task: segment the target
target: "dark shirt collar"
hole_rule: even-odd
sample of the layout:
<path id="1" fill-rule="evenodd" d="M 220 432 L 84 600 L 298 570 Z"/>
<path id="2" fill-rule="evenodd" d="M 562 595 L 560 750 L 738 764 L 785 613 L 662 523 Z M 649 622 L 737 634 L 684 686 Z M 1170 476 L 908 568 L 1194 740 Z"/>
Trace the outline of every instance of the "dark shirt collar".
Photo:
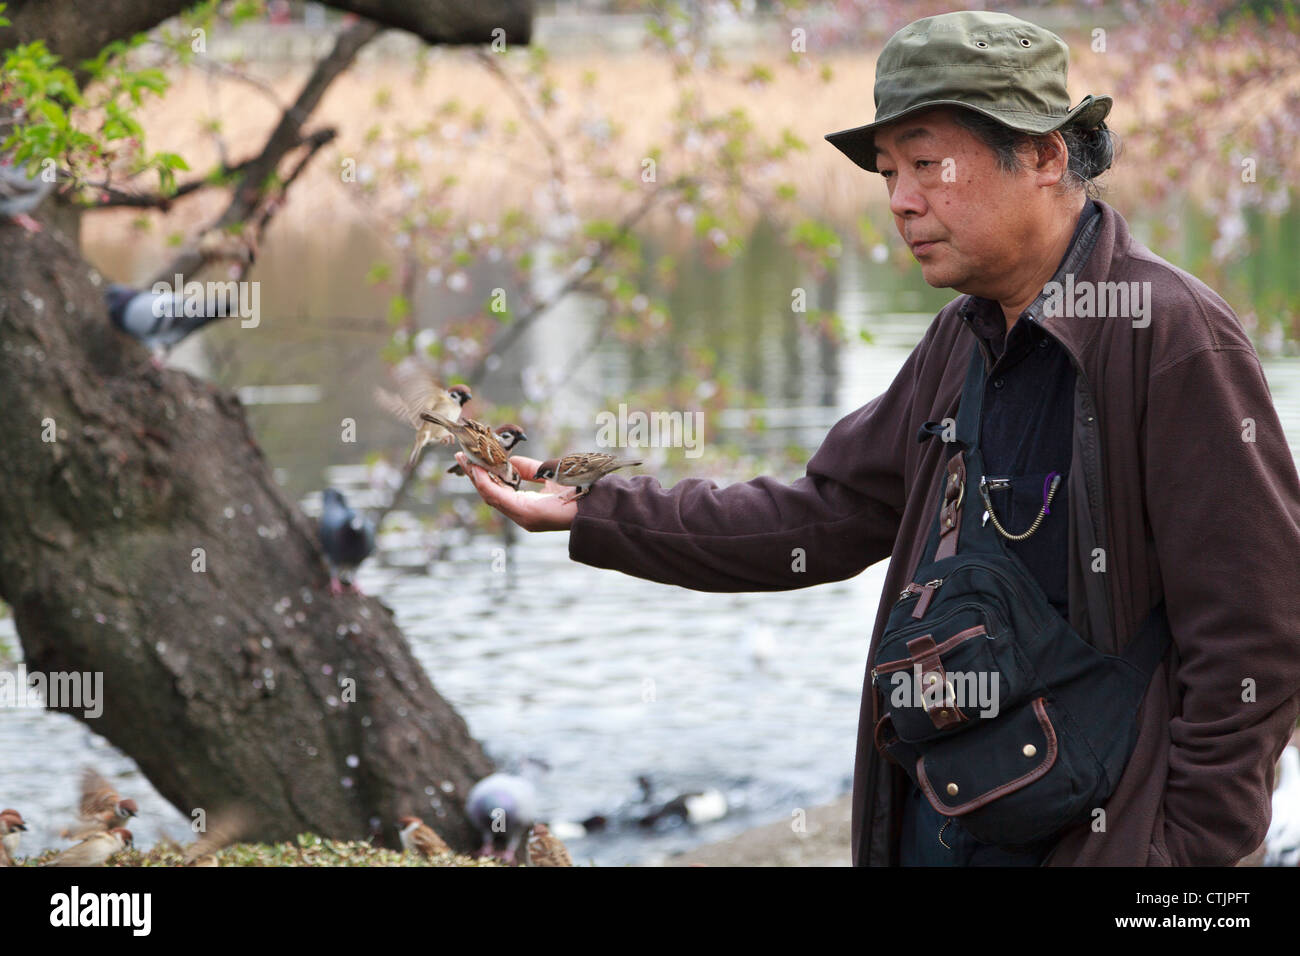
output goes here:
<path id="1" fill-rule="evenodd" d="M 1000 353 L 1006 331 L 1005 317 L 999 304 L 993 300 L 970 295 L 959 313 L 975 334 L 989 343 L 995 354 Z M 1059 282 L 1064 272 L 1070 271 L 1077 272 L 1091 253 L 1097 232 L 1096 223 L 1101 211 L 1092 199 L 1088 198 L 1082 208 L 1069 244 L 1056 270 L 1053 278 Z M 1043 333 L 1037 322 L 1041 311 L 1039 306 L 1045 294 L 1041 293 L 1022 315 L 1032 320 L 1033 328 L 1031 335 L 1036 338 Z"/>

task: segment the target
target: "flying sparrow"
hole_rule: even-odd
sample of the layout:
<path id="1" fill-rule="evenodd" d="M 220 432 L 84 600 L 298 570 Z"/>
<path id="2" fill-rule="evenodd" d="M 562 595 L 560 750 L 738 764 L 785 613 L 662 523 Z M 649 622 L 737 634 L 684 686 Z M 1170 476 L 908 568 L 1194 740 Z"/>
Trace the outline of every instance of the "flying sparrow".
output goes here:
<path id="1" fill-rule="evenodd" d="M 186 849 L 183 855 L 183 867 L 218 867 L 217 853 L 238 840 L 248 828 L 248 816 L 246 810 L 235 808 L 214 815 L 209 822 L 206 830 L 195 843 Z"/>
<path id="2" fill-rule="evenodd" d="M 497 427 L 496 433 L 504 449 L 508 452 L 512 450 L 516 444 L 523 440 L 522 432 L 515 430 L 511 425 Z M 466 473 L 460 464 L 456 463 L 447 469 L 447 473 L 462 476 Z"/>
<path id="3" fill-rule="evenodd" d="M 109 830 L 92 834 L 77 845 L 63 852 L 48 862 L 43 866 L 68 867 L 88 867 L 101 865 L 111 857 L 124 849 L 133 845 L 131 832 L 118 826 Z"/>
<path id="4" fill-rule="evenodd" d="M 416 358 L 406 358 L 392 369 L 392 374 L 401 394 L 395 394 L 379 387 L 374 388 L 375 401 L 393 416 L 418 430 L 407 466 L 408 471 L 415 467 L 425 446 L 432 443 L 451 444 L 452 436 L 444 427 L 422 420 L 422 413 L 438 414 L 452 421 L 459 421 L 464 405 L 473 398 L 468 386 L 459 384 L 446 389 L 434 379 L 430 370 Z"/>
<path id="5" fill-rule="evenodd" d="M 397 821 L 402 828 L 400 836 L 404 851 L 418 853 L 428 858 L 453 852 L 446 842 L 430 827 L 417 817 L 405 816 Z"/>
<path id="6" fill-rule="evenodd" d="M 588 493 L 595 482 L 606 475 L 621 468 L 642 465 L 642 460 L 620 460 L 608 454 L 596 452 L 570 454 L 558 459 L 549 459 L 538 466 L 535 473 L 535 480 L 553 480 L 558 484 L 579 489 L 573 493 L 561 496 L 560 501 L 571 501 L 582 497 Z"/>
<path id="7" fill-rule="evenodd" d="M 553 835 L 545 824 L 537 823 L 533 827 L 528 840 L 528 865 L 536 867 L 573 867 L 573 862 L 569 853 L 561 841 Z"/>
<path id="8" fill-rule="evenodd" d="M 508 440 L 511 447 L 527 439 L 526 435 L 518 426 L 511 424 L 500 426 L 495 433 L 485 425 L 472 419 L 456 422 L 436 414 L 422 413 L 421 418 L 445 428 L 455 436 L 469 459 L 485 469 L 502 483 L 510 485 L 517 491 L 522 478 L 510 462 L 504 440 Z"/>
<path id="9" fill-rule="evenodd" d="M 83 773 L 81 785 L 81 797 L 79 809 L 79 826 L 62 831 L 61 836 L 66 839 L 81 839 L 90 834 L 119 826 L 138 814 L 138 807 L 134 799 L 123 799 L 103 776 L 88 767 Z"/>

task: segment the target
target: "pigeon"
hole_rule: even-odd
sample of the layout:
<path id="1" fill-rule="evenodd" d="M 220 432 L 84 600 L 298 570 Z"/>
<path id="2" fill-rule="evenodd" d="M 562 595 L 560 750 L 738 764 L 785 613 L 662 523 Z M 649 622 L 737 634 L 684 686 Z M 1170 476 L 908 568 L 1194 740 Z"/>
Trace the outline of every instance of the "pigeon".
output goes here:
<path id="1" fill-rule="evenodd" d="M 406 467 L 408 471 L 414 469 L 425 446 L 434 443 L 451 444 L 452 436 L 445 428 L 421 418 L 421 413 L 435 413 L 452 421 L 459 421 L 463 406 L 473 398 L 470 388 L 463 384 L 445 388 L 435 380 L 431 371 L 421 361 L 409 356 L 394 367 L 392 373 L 401 394 L 397 395 L 377 386 L 374 391 L 375 401 L 393 416 L 417 430 L 417 435 Z"/>
<path id="2" fill-rule="evenodd" d="M 1295 745 L 1289 745 L 1282 752 L 1279 779 L 1272 796 L 1272 819 L 1265 837 L 1265 849 L 1264 866 L 1300 866 L 1300 752 Z"/>
<path id="3" fill-rule="evenodd" d="M 515 863 L 517 851 L 534 822 L 536 803 L 536 792 L 532 783 L 522 777 L 503 773 L 494 773 L 480 780 L 469 792 L 466 807 L 468 815 L 483 837 L 483 844 L 479 851 L 479 856 L 499 854 L 506 863 Z"/>
<path id="4" fill-rule="evenodd" d="M 232 314 L 232 307 L 237 305 L 237 297 L 218 293 L 218 285 L 208 286 L 207 300 L 198 307 L 185 296 L 173 291 L 158 293 L 110 283 L 105 292 L 110 318 L 115 326 L 135 338 L 152 351 L 154 367 L 161 367 L 162 359 L 181 341 L 193 332 L 209 323 Z"/>
<path id="5" fill-rule="evenodd" d="M 572 859 L 567 849 L 545 824 L 537 823 L 533 827 L 528 840 L 528 865 L 535 867 L 573 867 Z"/>
<path id="6" fill-rule="evenodd" d="M 361 594 L 352 573 L 373 552 L 375 544 L 375 530 L 373 522 L 363 518 L 348 506 L 343 494 L 332 488 L 327 488 L 322 494 L 323 506 L 320 518 L 320 538 L 330 569 L 330 592 L 336 596 L 344 592 L 344 582 L 340 579 L 346 574 L 348 587 L 355 593 Z"/>
<path id="7" fill-rule="evenodd" d="M 0 157 L 0 215 L 17 223 L 30 232 L 40 232 L 42 227 L 29 214 L 39 206 L 55 186 L 55 182 L 40 175 L 30 176 L 25 169 L 13 164 L 8 157 Z"/>

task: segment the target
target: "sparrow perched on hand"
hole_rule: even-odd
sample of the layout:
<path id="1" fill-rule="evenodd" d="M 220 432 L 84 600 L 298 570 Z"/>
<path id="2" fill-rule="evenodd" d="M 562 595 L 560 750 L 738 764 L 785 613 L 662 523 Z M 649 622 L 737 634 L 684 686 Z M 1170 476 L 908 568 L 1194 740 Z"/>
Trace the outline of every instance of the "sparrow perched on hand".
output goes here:
<path id="1" fill-rule="evenodd" d="M 100 832 L 119 826 L 138 814 L 138 807 L 134 799 L 123 799 L 106 779 L 92 768 L 86 768 L 82 776 L 78 826 L 66 829 L 60 835 L 65 839 L 81 839 L 92 833 Z"/>
<path id="2" fill-rule="evenodd" d="M 7 866 L 12 865 L 12 858 L 16 856 L 21 833 L 26 830 L 26 825 L 20 813 L 13 809 L 0 810 L 0 866 Z"/>
<path id="3" fill-rule="evenodd" d="M 466 805 L 467 814 L 478 829 L 484 841 L 478 855 L 495 855 L 501 849 L 501 858 L 508 863 L 514 863 L 517 850 L 534 822 L 536 805 L 536 792 L 531 782 L 519 776 L 503 773 L 494 773 L 478 781 L 468 795 Z"/>
<path id="4" fill-rule="evenodd" d="M 518 426 L 511 424 L 500 426 L 495 433 L 485 425 L 472 419 L 466 419 L 462 422 L 455 422 L 436 414 L 422 413 L 421 418 L 443 427 L 456 437 L 467 457 L 486 470 L 502 483 L 510 485 L 517 491 L 521 481 L 520 475 L 510 462 L 504 441 L 508 440 L 511 447 L 527 439 L 526 435 Z"/>
<path id="5" fill-rule="evenodd" d="M 449 445 L 453 437 L 444 427 L 421 419 L 422 412 L 437 414 L 452 421 L 459 421 L 463 406 L 472 399 L 471 389 L 463 384 L 445 388 L 436 381 L 428 368 L 417 359 L 408 357 L 393 368 L 392 374 L 401 394 L 397 395 L 379 387 L 374 388 L 375 401 L 393 416 L 417 429 L 417 436 L 407 464 L 408 471 L 415 467 L 424 447 L 435 442 Z"/>
<path id="6" fill-rule="evenodd" d="M 620 460 L 608 454 L 596 452 L 570 454 L 558 459 L 550 459 L 537 466 L 534 479 L 541 480 L 550 479 L 561 485 L 577 488 L 576 492 L 562 496 L 559 501 L 571 501 L 582 497 L 588 493 L 595 482 L 606 475 L 621 468 L 644 464 L 641 460 Z"/>
<path id="7" fill-rule="evenodd" d="M 418 853 L 430 859 L 436 856 L 453 852 L 449 846 L 434 830 L 417 817 L 405 816 L 398 820 L 401 830 L 400 837 L 404 851 Z"/>
<path id="8" fill-rule="evenodd" d="M 528 855 L 528 865 L 536 867 L 573 867 L 572 859 L 567 849 L 559 839 L 553 835 L 545 824 L 538 823 L 533 826 L 527 843 Z"/>
<path id="9" fill-rule="evenodd" d="M 109 830 L 92 834 L 77 845 L 65 851 L 43 865 L 59 867 L 88 867 L 101 865 L 118 852 L 133 845 L 131 832 L 118 826 Z"/>
<path id="10" fill-rule="evenodd" d="M 521 441 L 525 440 L 520 431 L 515 430 L 513 426 L 507 425 L 496 428 L 496 433 L 504 449 L 509 452 Z M 456 463 L 447 469 L 447 473 L 462 476 L 466 473 L 460 464 Z"/>
<path id="11" fill-rule="evenodd" d="M 343 593 L 345 576 L 347 585 L 354 593 L 361 593 L 354 579 L 354 571 L 373 551 L 375 544 L 375 530 L 373 521 L 363 518 L 349 507 L 341 492 L 328 487 L 322 494 L 323 502 L 319 528 L 320 538 L 330 571 L 330 592 L 335 595 Z"/>

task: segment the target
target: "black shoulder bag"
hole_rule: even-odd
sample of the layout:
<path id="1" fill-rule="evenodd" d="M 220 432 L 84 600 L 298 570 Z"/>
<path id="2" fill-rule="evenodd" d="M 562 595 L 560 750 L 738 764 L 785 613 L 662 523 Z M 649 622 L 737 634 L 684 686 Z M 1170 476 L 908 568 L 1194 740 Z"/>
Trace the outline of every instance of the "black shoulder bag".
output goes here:
<path id="1" fill-rule="evenodd" d="M 986 374 L 983 355 L 975 345 L 955 424 L 958 449 L 947 462 L 938 518 L 914 578 L 897 600 L 882 634 L 872 672 L 875 746 L 906 771 L 938 813 L 955 818 L 977 841 L 1011 847 L 1033 844 L 1083 820 L 1111 795 L 1137 741 L 1137 709 L 1171 637 L 1163 602 L 1156 606 L 1121 656 L 1105 655 L 1085 641 L 1053 607 L 1028 568 L 979 517 L 981 509 L 972 505 L 985 479 L 978 435 Z M 938 423 L 926 423 L 919 438 L 940 433 Z"/>

